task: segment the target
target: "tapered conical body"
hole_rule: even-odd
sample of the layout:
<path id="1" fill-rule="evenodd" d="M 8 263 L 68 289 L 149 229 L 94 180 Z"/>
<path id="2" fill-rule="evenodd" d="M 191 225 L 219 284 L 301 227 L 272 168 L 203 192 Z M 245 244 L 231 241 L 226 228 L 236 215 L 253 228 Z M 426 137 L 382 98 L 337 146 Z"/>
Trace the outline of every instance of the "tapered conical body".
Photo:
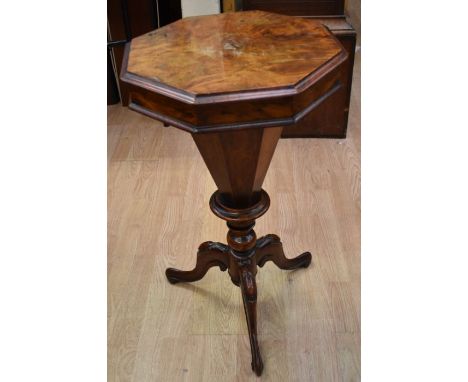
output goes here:
<path id="1" fill-rule="evenodd" d="M 258 201 L 260 191 L 283 127 L 274 128 L 254 128 L 216 133 L 193 134 L 193 138 L 216 184 L 226 206 L 234 208 L 247 208 Z"/>

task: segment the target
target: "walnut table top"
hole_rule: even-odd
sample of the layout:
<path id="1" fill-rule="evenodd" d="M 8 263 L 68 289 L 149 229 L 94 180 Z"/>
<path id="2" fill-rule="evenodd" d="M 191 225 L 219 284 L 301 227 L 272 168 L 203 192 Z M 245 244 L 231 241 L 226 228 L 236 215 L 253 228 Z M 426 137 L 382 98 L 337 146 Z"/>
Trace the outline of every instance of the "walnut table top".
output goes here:
<path id="1" fill-rule="evenodd" d="M 127 71 L 140 77 L 150 79 L 184 91 L 192 95 L 227 93 L 239 91 L 266 89 L 293 86 L 319 68 L 342 53 L 342 48 L 321 24 L 313 21 L 258 11 L 186 18 L 132 40 L 129 54 Z"/>

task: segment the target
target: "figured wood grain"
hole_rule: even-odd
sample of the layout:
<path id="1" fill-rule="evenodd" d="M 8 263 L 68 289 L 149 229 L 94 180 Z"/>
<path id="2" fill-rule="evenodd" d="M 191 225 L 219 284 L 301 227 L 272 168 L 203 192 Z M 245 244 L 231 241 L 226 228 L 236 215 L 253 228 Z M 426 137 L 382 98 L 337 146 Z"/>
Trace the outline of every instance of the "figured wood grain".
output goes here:
<path id="1" fill-rule="evenodd" d="M 321 23 L 311 20 L 255 11 L 187 18 L 132 40 L 126 47 L 121 78 L 128 85 L 131 109 L 164 123 L 195 134 L 204 133 L 223 133 L 231 130 L 260 129 L 295 125 L 323 104 L 335 104 L 334 98 L 346 91 L 340 74 L 347 57 L 346 51 L 337 39 Z"/>
<path id="2" fill-rule="evenodd" d="M 164 276 L 165 267 L 177 265 L 189 270 L 194 264 L 197 244 L 206 240 L 225 241 L 225 226 L 205 206 L 216 187 L 190 135 L 179 130 L 164 128 L 158 123 L 115 105 L 109 109 L 108 225 L 109 301 L 108 373 L 110 382 L 125 381 L 259 381 L 250 368 L 249 340 L 240 295 L 224 274 L 214 267 L 198 284 L 170 286 Z M 313 267 L 307 271 L 279 271 L 271 262 L 267 263 L 257 274 L 258 296 L 259 340 L 265 365 L 262 381 L 360 381 L 360 166 L 359 55 L 356 63 L 347 140 L 280 140 L 263 185 L 269 191 L 272 202 L 270 210 L 259 220 L 258 235 L 274 232 L 285 238 L 284 248 L 289 257 L 307 247 L 314 255 Z M 154 154 L 147 147 L 158 147 Z"/>
<path id="3" fill-rule="evenodd" d="M 154 80 L 185 91 L 192 94 L 204 94 L 275 88 L 294 85 L 342 52 L 342 47 L 332 35 L 318 22 L 259 11 L 233 12 L 217 15 L 193 17 L 186 18 L 132 40 L 128 61 L 128 71 L 140 77 Z"/>

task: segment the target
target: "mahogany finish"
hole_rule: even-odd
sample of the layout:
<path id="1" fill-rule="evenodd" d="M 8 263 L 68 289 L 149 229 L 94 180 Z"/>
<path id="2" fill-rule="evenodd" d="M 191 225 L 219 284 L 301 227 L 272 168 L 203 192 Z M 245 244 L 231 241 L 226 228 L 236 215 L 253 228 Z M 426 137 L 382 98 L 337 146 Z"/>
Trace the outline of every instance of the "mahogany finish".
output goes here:
<path id="1" fill-rule="evenodd" d="M 249 334 L 252 357 L 252 368 L 258 376 L 262 373 L 263 365 L 258 344 L 256 306 L 257 296 L 256 269 L 270 259 L 281 269 L 306 268 L 311 262 L 311 255 L 308 251 L 293 259 L 286 259 L 279 236 L 270 235 L 257 239 L 254 229 L 255 221 L 269 209 L 270 199 L 262 187 L 268 168 L 284 126 L 296 123 L 343 87 L 340 81 L 339 68 L 346 58 L 346 51 L 325 27 L 313 21 L 255 11 L 188 18 L 133 40 L 126 50 L 121 79 L 129 84 L 130 108 L 165 123 L 190 132 L 218 188 L 210 198 L 210 207 L 214 214 L 228 223 L 227 244 L 205 242 L 199 246 L 196 267 L 191 272 L 167 268 L 166 275 L 170 283 L 197 281 L 201 279 L 211 267 L 217 266 L 223 271 L 227 270 L 233 283 L 241 289 Z"/>
<path id="2" fill-rule="evenodd" d="M 301 19 L 257 11 L 185 18 L 174 23 L 136 38 L 132 42 L 127 70 L 141 77 L 150 78 L 191 94 L 230 93 L 241 90 L 267 89 L 294 85 L 299 81 L 341 52 L 341 47 L 322 25 Z"/>
<path id="3" fill-rule="evenodd" d="M 331 138 L 346 138 L 351 95 L 355 51 L 356 47 L 356 32 L 346 19 L 344 15 L 324 18 L 313 17 L 313 20 L 321 23 L 327 27 L 340 42 L 346 50 L 348 54 L 348 58 L 340 67 L 339 73 L 341 83 L 343 83 L 343 88 L 316 108 L 299 122 L 294 126 L 286 127 L 283 131 L 282 138 L 316 137 Z"/>
<path id="4" fill-rule="evenodd" d="M 354 56 L 356 45 L 356 32 L 346 19 L 345 13 L 344 0 L 239 0 L 238 10 L 261 10 L 302 17 L 311 18 L 325 25 L 342 44 L 348 53 L 348 58 L 340 70 L 341 78 L 344 88 L 326 100 L 295 126 L 287 127 L 283 130 L 282 138 L 305 137 L 345 138 L 347 130 L 354 62 Z"/>

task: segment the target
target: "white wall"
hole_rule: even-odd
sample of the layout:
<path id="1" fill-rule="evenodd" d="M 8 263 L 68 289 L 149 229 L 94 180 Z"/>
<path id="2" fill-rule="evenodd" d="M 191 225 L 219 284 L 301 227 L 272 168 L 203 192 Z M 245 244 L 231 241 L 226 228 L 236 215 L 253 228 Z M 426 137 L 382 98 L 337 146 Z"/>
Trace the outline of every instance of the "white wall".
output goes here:
<path id="1" fill-rule="evenodd" d="M 220 13 L 220 0 L 181 0 L 182 12 L 182 16 L 184 17 L 200 15 L 215 14 Z"/>

